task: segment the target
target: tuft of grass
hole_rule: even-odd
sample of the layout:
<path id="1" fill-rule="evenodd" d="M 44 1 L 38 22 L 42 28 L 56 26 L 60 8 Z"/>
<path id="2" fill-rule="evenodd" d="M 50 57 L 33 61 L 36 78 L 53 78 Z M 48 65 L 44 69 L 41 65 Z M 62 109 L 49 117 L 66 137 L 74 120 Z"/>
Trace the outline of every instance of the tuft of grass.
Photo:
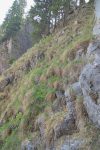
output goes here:
<path id="1" fill-rule="evenodd" d="M 15 131 L 10 135 L 12 136 L 8 136 L 4 141 L 1 147 L 1 150 L 8 150 L 6 149 L 12 150 L 16 150 L 20 149 L 21 141 L 19 137 L 18 136 L 18 132 L 17 134 L 18 131 L 17 130 Z"/>
<path id="2" fill-rule="evenodd" d="M 9 116 L 9 120 L 4 122 L 6 123 L 0 128 L 1 134 L 11 127 L 13 125 L 15 128 L 10 135 L 3 139 L 3 145 L 1 150 L 5 150 L 7 149 L 12 150 L 16 150 L 20 149 L 21 141 L 21 135 L 17 133 L 20 131 L 21 134 L 25 134 L 26 137 L 30 137 L 30 135 L 35 134 L 35 123 L 37 116 L 43 113 L 47 112 L 46 125 L 46 135 L 49 136 L 49 134 L 53 129 L 55 125 L 60 123 L 66 115 L 65 111 L 60 112 L 53 114 L 52 109 L 52 102 L 47 99 L 54 99 L 54 95 L 57 90 L 63 90 L 63 85 L 66 84 L 67 88 L 69 84 L 77 81 L 81 70 L 84 65 L 84 60 L 75 60 L 76 53 L 80 48 L 85 46 L 84 50 L 85 52 L 89 42 L 92 38 L 92 32 L 94 16 L 93 13 L 93 7 L 89 6 L 86 8 L 82 8 L 79 14 L 69 21 L 67 25 L 64 29 L 64 34 L 60 36 L 60 31 L 49 36 L 43 39 L 37 44 L 32 48 L 17 61 L 13 63 L 11 67 L 5 72 L 5 76 L 11 74 L 16 74 L 16 82 L 9 86 L 5 89 L 3 95 L 8 94 L 0 103 L 0 108 L 2 105 L 1 117 L 2 115 L 2 111 L 8 112 L 12 107 L 15 111 L 16 117 L 12 116 Z M 32 61 L 39 52 L 43 52 L 45 56 L 43 60 L 37 62 L 33 69 L 29 68 L 28 71 L 24 70 L 26 65 L 28 61 Z M 78 19 L 80 23 L 76 27 L 73 23 Z M 18 113 L 18 109 L 22 109 L 23 113 Z M 4 77 L 0 77 L 1 82 Z M 78 35 L 76 29 L 78 29 Z M 2 92 L 0 95 L 2 98 Z"/>

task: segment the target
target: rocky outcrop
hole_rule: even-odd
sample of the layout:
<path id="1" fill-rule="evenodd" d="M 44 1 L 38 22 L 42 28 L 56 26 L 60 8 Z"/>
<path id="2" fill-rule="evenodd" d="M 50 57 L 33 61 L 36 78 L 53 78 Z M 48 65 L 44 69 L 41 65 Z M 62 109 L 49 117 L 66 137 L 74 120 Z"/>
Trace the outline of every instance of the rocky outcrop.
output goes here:
<path id="1" fill-rule="evenodd" d="M 7 47 L 6 43 L 3 43 L 3 45 L 0 45 L 0 75 L 1 75 L 3 71 L 4 73 L 4 69 L 5 71 L 9 66 L 9 56 Z"/>
<path id="2" fill-rule="evenodd" d="M 73 134 L 76 130 L 77 128 L 75 124 L 75 118 L 74 120 L 73 116 L 69 116 L 69 115 L 65 118 L 64 119 L 64 120 L 54 128 L 54 130 L 55 138 L 59 138 L 64 135 L 69 135 Z"/>
<path id="3" fill-rule="evenodd" d="M 92 64 L 90 64 L 86 65 L 82 72 L 80 76 L 80 79 L 79 79 L 83 94 L 84 98 L 84 104 L 90 119 L 96 126 L 100 128 L 100 46 L 99 42 L 95 41 L 97 42 L 90 43 L 88 50 L 88 54 L 92 54 L 93 53 L 95 54 L 95 58 Z"/>
<path id="4" fill-rule="evenodd" d="M 21 146 L 21 150 L 38 150 L 37 147 L 34 146 L 32 142 L 27 139 L 28 140 L 23 141 Z"/>
<path id="5" fill-rule="evenodd" d="M 83 140 L 79 139 L 74 139 L 70 140 L 66 140 L 64 144 L 62 145 L 61 150 L 78 150 L 80 147 L 84 142 Z"/>
<path id="6" fill-rule="evenodd" d="M 24 54 L 27 50 L 28 49 L 32 47 L 32 42 L 33 44 L 32 39 L 32 35 L 33 29 L 32 25 L 28 22 L 26 22 L 21 29 L 17 34 L 16 36 L 9 40 L 7 47 L 8 47 L 8 51 L 10 59 L 11 61 L 12 59 L 15 60 L 22 56 L 22 54 Z"/>
<path id="7" fill-rule="evenodd" d="M 8 69 L 13 62 L 14 61 L 20 57 L 23 55 L 21 54 L 24 54 L 27 50 L 28 49 L 32 47 L 32 34 L 31 36 L 33 29 L 33 28 L 31 24 L 27 22 L 26 22 L 21 29 L 17 34 L 17 35 L 9 40 L 6 41 L 0 44 L 0 74 L 1 74 L 7 69 Z"/>
<path id="8" fill-rule="evenodd" d="M 24 74 L 28 72 L 33 69 L 38 62 L 44 59 L 45 55 L 44 56 L 44 52 L 40 51 L 42 52 L 38 51 L 37 53 L 32 55 L 31 58 L 27 58 L 24 63 L 23 63 L 20 65 L 19 66 L 15 72 L 14 73 L 13 69 L 7 71 L 7 73 L 5 70 L 4 74 L 4 78 L 0 81 L 0 91 L 3 91 L 7 85 L 8 86 L 10 84 L 15 83 L 13 82 L 17 82 L 18 79 L 22 77 L 22 74 Z"/>
<path id="9" fill-rule="evenodd" d="M 95 40 L 89 44 L 87 51 L 87 56 L 91 58 L 91 54 L 92 56 L 92 63 L 85 66 L 80 76 L 79 80 L 83 94 L 84 98 L 84 104 L 88 114 L 89 118 L 94 124 L 96 127 L 100 128 L 100 12 L 99 10 L 100 6 L 100 2 L 99 0 L 95 0 L 95 13 L 96 21 L 95 25 L 93 29 L 93 35 L 95 35 Z"/>
<path id="10" fill-rule="evenodd" d="M 77 127 L 76 123 L 77 117 L 75 106 L 75 99 L 74 99 L 76 95 L 79 96 L 83 95 L 82 94 L 82 92 L 79 84 L 78 82 L 70 86 L 70 88 L 66 91 L 65 91 L 66 107 L 68 111 L 66 115 L 66 116 L 63 121 L 54 128 L 54 134 L 56 138 L 58 138 L 64 135 L 69 135 L 74 133 L 75 131 L 76 133 Z M 71 91 L 73 91 L 73 95 L 71 95 Z"/>
<path id="11" fill-rule="evenodd" d="M 25 115 L 26 126 L 21 128 L 23 131 L 20 130 L 20 132 L 24 132 L 24 128 L 28 131 L 25 133 L 31 132 L 31 140 L 28 139 L 24 141 L 25 138 L 30 137 L 27 135 L 21 139 L 23 141 L 21 145 L 21 150 L 72 150 L 76 150 L 80 149 L 81 145 L 84 144 L 84 140 L 86 137 L 81 137 L 81 133 L 83 125 L 84 120 L 83 116 L 85 115 L 83 109 L 87 112 L 89 119 L 98 127 L 100 127 L 100 89 L 100 68 L 99 50 L 100 52 L 99 45 L 99 41 L 90 43 L 88 48 L 87 59 L 91 58 L 92 63 L 85 66 L 81 74 L 78 82 L 74 81 L 75 83 L 69 86 L 66 82 L 66 87 L 61 85 L 61 88 L 55 88 L 58 86 L 54 86 L 55 89 L 54 97 L 49 97 L 51 98 L 50 105 L 38 114 L 38 116 L 35 116 L 33 104 L 29 102 L 34 98 L 28 95 L 33 95 L 35 89 L 28 89 L 29 93 L 25 88 L 25 101 L 22 96 L 20 100 L 22 104 L 22 108 L 20 105 L 20 110 L 18 109 L 19 112 L 22 109 L 23 116 L 29 108 L 32 112 L 26 117 Z M 40 46 L 40 50 L 30 53 L 33 55 L 27 55 L 18 61 L 16 66 L 13 65 L 8 71 L 4 73 L 4 77 L 3 80 L 0 80 L 0 91 L 1 93 L 6 89 L 12 88 L 14 84 L 16 86 L 18 80 L 18 84 L 22 78 L 26 73 L 30 71 L 35 67 L 41 67 L 41 65 L 37 63 L 43 61 L 46 55 Z M 84 59 L 87 63 L 86 55 L 86 51 L 80 48 L 78 52 L 74 51 L 75 55 L 72 60 L 68 60 L 73 62 L 73 59 L 77 60 L 75 63 L 79 62 Z M 8 110 L 4 112 L 0 121 L 1 127 L 6 121 L 6 117 L 8 121 L 8 119 L 12 116 L 7 114 Z M 33 79 L 29 83 L 34 81 L 34 85 L 39 85 L 40 80 L 37 74 L 35 78 L 32 76 Z M 63 78 L 62 73 L 58 70 L 55 69 L 56 75 L 60 73 L 59 77 Z M 59 147 L 56 142 L 59 142 L 61 140 Z M 10 128 L 9 135 L 13 131 Z M 69 75 L 73 76 L 74 71 Z M 49 100 L 45 102 L 49 104 Z M 33 109 L 30 109 L 30 104 Z M 66 79 L 68 75 L 66 72 Z M 68 71 L 70 72 L 70 66 Z M 14 117 L 16 114 L 14 111 Z M 93 54 L 92 57 L 89 55 Z M 50 78 L 48 77 L 47 81 Z M 61 83 L 65 82 L 65 80 Z M 10 84 L 11 86 L 7 86 Z M 27 95 L 29 96 L 27 99 Z M 1 102 L 3 103 L 3 99 Z M 24 124 L 24 122 L 21 123 Z M 65 94 L 64 92 L 65 89 Z M 32 114 L 32 119 L 31 117 Z"/>
<path id="12" fill-rule="evenodd" d="M 99 0 L 95 0 L 95 17 L 96 21 L 95 25 L 93 29 L 93 36 L 94 34 L 97 38 L 100 34 L 100 1 Z"/>
<path id="13" fill-rule="evenodd" d="M 66 102 L 65 102 L 68 112 L 62 122 L 61 122 L 55 126 L 54 126 L 53 130 L 51 143 L 45 144 L 45 141 L 48 143 L 48 139 L 45 136 L 45 120 L 44 116 L 40 117 L 37 121 L 37 122 L 41 136 L 42 144 L 43 144 L 47 146 L 44 148 L 48 150 L 52 149 L 56 149 L 54 148 L 55 142 L 53 142 L 57 140 L 64 135 L 69 136 L 78 131 L 78 127 L 77 121 L 78 117 L 76 109 L 75 102 L 76 97 L 81 97 L 82 95 L 84 105 L 87 112 L 89 118 L 93 123 L 96 127 L 100 128 L 100 61 L 99 56 L 100 56 L 99 52 L 100 52 L 99 46 L 99 42 L 91 42 L 88 48 L 87 56 L 91 58 L 92 53 L 93 55 L 93 61 L 92 63 L 85 66 L 79 78 L 79 82 L 77 82 L 73 84 L 65 91 L 65 95 L 64 96 L 62 95 L 63 98 L 65 98 Z M 66 150 L 75 149 L 75 150 L 79 149 L 84 142 L 83 140 L 77 140 L 70 139 L 70 144 L 69 141 L 65 141 L 65 143 L 61 146 L 61 150 Z M 28 149 L 27 146 L 27 145 L 25 145 L 26 147 L 24 148 Z M 57 92 L 57 97 L 59 97 L 58 94 Z"/>

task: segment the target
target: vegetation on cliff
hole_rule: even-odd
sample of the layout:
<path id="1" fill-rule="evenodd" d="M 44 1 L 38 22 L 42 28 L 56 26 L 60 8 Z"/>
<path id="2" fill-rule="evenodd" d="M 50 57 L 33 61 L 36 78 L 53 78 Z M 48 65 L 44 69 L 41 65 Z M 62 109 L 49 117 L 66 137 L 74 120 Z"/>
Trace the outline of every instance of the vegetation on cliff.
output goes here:
<path id="1" fill-rule="evenodd" d="M 89 3 L 83 6 L 85 7 L 79 7 L 75 12 L 70 14 L 66 25 L 62 28 L 58 26 L 53 34 L 40 40 L 40 42 L 30 49 L 19 60 L 15 61 L 9 69 L 4 72 L 0 79 L 0 150 L 17 150 L 21 149 L 21 143 L 25 140 L 29 140 L 36 144 L 39 150 L 44 150 L 45 144 L 48 147 L 54 144 L 57 150 L 61 148 L 62 143 L 64 142 L 65 138 L 71 138 L 71 135 L 76 138 L 77 137 L 81 139 L 86 139 L 86 141 L 82 148 L 86 149 L 90 148 L 94 146 L 95 148 L 94 142 L 99 135 L 99 131 L 92 126 L 86 116 L 86 120 L 83 119 L 85 126 L 82 126 L 81 129 L 73 131 L 73 136 L 69 130 L 70 136 L 63 132 L 55 137 L 54 130 L 62 123 L 68 112 L 68 108 L 66 108 L 66 102 L 64 98 L 64 93 L 71 83 L 77 82 L 81 71 L 87 60 L 84 56 L 85 56 L 87 47 L 89 43 L 92 39 L 92 30 L 94 21 L 93 4 Z M 83 112 L 82 97 L 74 97 L 80 119 L 84 116 L 80 109 L 81 107 Z M 97 147 L 99 144 L 97 141 Z M 81 54 L 79 53 L 81 49 Z M 94 134 L 98 132 L 98 134 Z"/>

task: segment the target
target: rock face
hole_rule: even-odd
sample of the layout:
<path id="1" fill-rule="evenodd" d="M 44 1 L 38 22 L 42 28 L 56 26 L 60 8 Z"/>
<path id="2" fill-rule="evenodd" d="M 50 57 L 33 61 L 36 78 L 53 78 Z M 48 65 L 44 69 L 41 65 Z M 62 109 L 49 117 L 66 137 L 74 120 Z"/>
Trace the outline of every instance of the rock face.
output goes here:
<path id="1" fill-rule="evenodd" d="M 68 110 L 68 112 L 66 116 L 63 121 L 54 128 L 55 137 L 58 138 L 64 135 L 69 135 L 73 133 L 74 131 L 75 133 L 77 129 L 76 122 L 76 112 L 75 107 L 74 100 L 70 93 L 70 88 L 66 91 L 65 92 L 66 106 Z M 78 88 L 79 84 L 80 83 L 76 83 L 71 86 L 71 87 L 76 95 L 76 92 L 78 95 L 78 93 L 80 94 L 79 90 L 78 92 L 79 86 Z"/>
<path id="2" fill-rule="evenodd" d="M 23 27 L 17 34 L 16 36 L 7 41 L 6 41 L 0 45 L 0 74 L 2 74 L 2 72 L 3 72 L 12 64 L 14 60 L 18 59 L 23 54 L 31 47 L 32 47 L 32 36 L 31 34 L 33 30 L 32 25 L 27 22 L 26 23 Z"/>
<path id="3" fill-rule="evenodd" d="M 98 42 L 93 44 L 90 44 L 88 51 L 88 53 L 95 53 L 95 59 L 92 64 L 86 65 L 82 72 L 80 76 L 80 82 L 84 98 L 84 104 L 90 119 L 91 119 L 96 126 L 100 128 L 100 53 L 99 55 L 100 51 L 99 44 Z"/>
<path id="4" fill-rule="evenodd" d="M 100 1 L 99 0 L 95 0 L 95 12 L 96 22 L 93 30 L 93 34 L 96 36 L 100 35 Z"/>
<path id="5" fill-rule="evenodd" d="M 84 142 L 85 141 L 78 139 L 80 140 L 76 139 L 72 139 L 74 140 L 71 140 L 67 141 L 69 140 L 65 141 L 66 142 L 62 145 L 61 150 L 78 150 L 80 147 Z"/>
<path id="6" fill-rule="evenodd" d="M 15 60 L 19 58 L 22 54 L 24 54 L 27 50 L 28 49 L 32 47 L 32 35 L 31 35 L 33 30 L 32 25 L 30 23 L 26 22 L 26 23 L 20 31 L 21 32 L 17 32 L 19 33 L 12 39 L 11 38 L 8 44 L 8 51 L 10 58 L 11 59 L 15 59 Z"/>
<path id="7" fill-rule="evenodd" d="M 7 47 L 5 43 L 2 45 L 0 45 L 0 74 L 9 67 L 9 56 Z"/>
<path id="8" fill-rule="evenodd" d="M 27 140 L 26 139 L 23 143 L 22 141 L 21 150 L 37 150 L 37 148 L 33 145 L 31 141 Z"/>
<path id="9" fill-rule="evenodd" d="M 80 135 L 82 130 L 79 129 L 84 126 L 83 124 L 84 118 L 81 118 L 85 115 L 82 111 L 83 107 L 84 106 L 89 118 L 93 123 L 96 127 L 100 128 L 100 44 L 99 40 L 95 40 L 89 44 L 87 55 L 89 59 L 93 53 L 93 61 L 92 63 L 85 66 L 79 78 L 79 81 L 69 86 L 67 86 L 67 89 L 63 89 L 62 91 L 57 89 L 56 90 L 55 94 L 56 100 L 51 102 L 53 103 L 52 110 L 53 110 L 51 114 L 48 114 L 48 110 L 45 111 L 42 115 L 36 116 L 36 120 L 34 119 L 34 123 L 31 125 L 33 126 L 32 131 L 32 142 L 28 139 L 22 142 L 21 146 L 21 150 L 73 150 L 78 150 L 87 141 L 84 141 L 84 137 L 82 137 L 83 139 L 76 137 L 77 131 Z M 30 57 L 25 59 L 24 63 L 21 63 L 18 67 L 14 72 L 11 69 L 9 73 L 4 73 L 5 77 L 4 80 L 0 80 L 0 92 L 3 92 L 6 87 L 10 84 L 14 84 L 19 78 L 20 80 L 23 73 L 24 75 L 24 72 L 28 72 L 32 69 L 34 69 L 34 66 L 38 65 L 38 62 L 44 59 L 46 56 L 43 50 L 41 50 L 36 53 L 35 53 Z M 76 60 L 81 60 L 81 59 L 86 57 L 83 49 L 80 49 L 76 55 Z M 7 111 L 6 110 L 0 121 L 1 126 L 9 117 L 9 115 L 7 115 Z M 37 86 L 39 83 L 39 79 L 37 75 L 35 79 L 34 78 L 34 82 Z M 13 55 L 10 57 L 14 56 L 11 49 L 12 41 L 10 41 L 9 48 L 9 52 Z M 82 98 L 82 102 L 79 101 L 79 106 L 77 103 L 78 98 Z M 59 142 L 61 138 L 62 141 L 60 145 L 56 145 L 56 142 L 60 143 Z M 56 118 L 55 114 L 63 110 L 63 114 L 58 113 Z M 26 98 L 26 101 L 24 102 L 25 106 L 24 108 L 28 106 L 27 105 L 25 102 L 29 99 Z M 49 119 L 49 116 L 51 120 L 47 122 L 47 119 Z M 66 110 L 62 108 L 65 106 Z M 54 116 L 55 118 L 51 117 L 50 115 Z M 26 91 L 26 97 L 28 93 Z M 58 121 L 55 121 L 57 117 Z M 27 122 L 30 124 L 30 120 Z M 50 126 L 49 128 L 49 124 L 53 124 Z M 12 133 L 12 130 L 8 131 Z M 31 99 L 31 96 L 28 98 Z M 19 57 L 19 53 L 17 56 Z M 80 107 L 80 109 L 76 109 Z M 33 117 L 34 113 L 32 113 Z M 57 146 L 59 146 L 59 149 L 58 148 Z M 26 108 L 24 111 L 25 112 Z"/>
<path id="10" fill-rule="evenodd" d="M 20 66 L 19 67 L 17 71 L 13 73 L 13 71 L 12 71 L 8 74 L 10 75 L 6 74 L 6 70 L 4 74 L 5 76 L 5 78 L 4 79 L 0 81 L 0 91 L 3 91 L 8 84 L 12 84 L 12 83 L 17 81 L 19 77 L 20 78 L 21 78 L 23 71 L 24 73 L 29 71 L 32 70 L 39 61 L 44 59 L 45 55 L 44 56 L 44 52 L 40 51 L 42 52 L 38 51 L 38 52 L 35 56 L 35 54 L 30 57 L 32 58 L 27 58 L 26 62 Z"/>
<path id="11" fill-rule="evenodd" d="M 55 138 L 59 138 L 64 135 L 70 135 L 74 133 L 77 128 L 76 129 L 75 120 L 73 117 L 74 116 L 68 116 L 70 115 L 66 116 L 67 117 L 63 120 L 64 121 L 60 123 L 62 124 L 59 124 L 54 128 Z"/>
<path id="12" fill-rule="evenodd" d="M 66 116 L 66 120 L 67 121 L 63 122 L 62 126 L 59 127 L 55 129 L 55 133 L 57 133 L 57 135 L 59 138 L 62 133 L 62 131 L 66 132 L 66 134 L 71 134 L 65 131 L 68 129 L 69 129 L 70 133 L 73 129 L 77 128 L 76 119 L 77 121 L 77 114 L 75 108 L 74 99 L 75 97 L 73 96 L 83 96 L 83 103 L 87 112 L 89 118 L 97 128 L 100 128 L 100 29 L 100 12 L 98 8 L 98 5 L 100 8 L 100 2 L 97 0 L 95 1 L 95 5 L 96 23 L 93 30 L 93 33 L 96 37 L 96 39 L 88 45 L 87 54 L 88 58 L 91 58 L 91 54 L 93 56 L 92 63 L 85 66 L 79 78 L 79 82 L 78 82 L 74 84 L 70 87 L 72 91 L 73 94 L 71 94 L 70 90 L 67 90 L 67 92 L 65 92 L 66 102 L 67 107 L 68 111 L 68 115 Z M 70 145 L 68 141 L 61 147 L 61 150 L 68 150 L 72 149 L 74 150 L 78 149 L 81 142 L 77 141 L 70 141 Z M 82 58 L 81 51 L 79 51 L 79 53 L 77 55 L 77 59 L 78 59 Z M 71 127 L 74 123 L 74 125 L 71 129 Z M 68 126 L 69 124 L 70 128 Z"/>
<path id="13" fill-rule="evenodd" d="M 97 36 L 96 37 L 95 41 L 94 41 L 90 43 L 88 48 L 87 51 L 88 56 L 90 56 L 92 54 L 94 55 L 94 59 L 93 63 L 86 65 L 83 70 L 80 76 L 79 80 L 82 90 L 84 98 L 84 104 L 87 111 L 88 115 L 90 119 L 95 125 L 96 127 L 100 128 L 100 9 L 99 11 L 100 6 L 100 2 L 99 0 L 95 0 L 95 11 L 96 23 L 93 30 L 93 35 Z"/>

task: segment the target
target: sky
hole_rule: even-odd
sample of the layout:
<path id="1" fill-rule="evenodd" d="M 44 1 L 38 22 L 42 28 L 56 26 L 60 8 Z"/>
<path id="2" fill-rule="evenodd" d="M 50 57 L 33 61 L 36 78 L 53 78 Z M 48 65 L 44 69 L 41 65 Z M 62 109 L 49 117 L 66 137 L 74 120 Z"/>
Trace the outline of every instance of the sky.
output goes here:
<path id="1" fill-rule="evenodd" d="M 10 7 L 11 7 L 14 0 L 0 0 L 0 25 L 2 23 Z M 32 4 L 33 6 L 33 0 L 27 0 L 27 6 L 26 11 L 28 11 L 31 6 Z"/>

